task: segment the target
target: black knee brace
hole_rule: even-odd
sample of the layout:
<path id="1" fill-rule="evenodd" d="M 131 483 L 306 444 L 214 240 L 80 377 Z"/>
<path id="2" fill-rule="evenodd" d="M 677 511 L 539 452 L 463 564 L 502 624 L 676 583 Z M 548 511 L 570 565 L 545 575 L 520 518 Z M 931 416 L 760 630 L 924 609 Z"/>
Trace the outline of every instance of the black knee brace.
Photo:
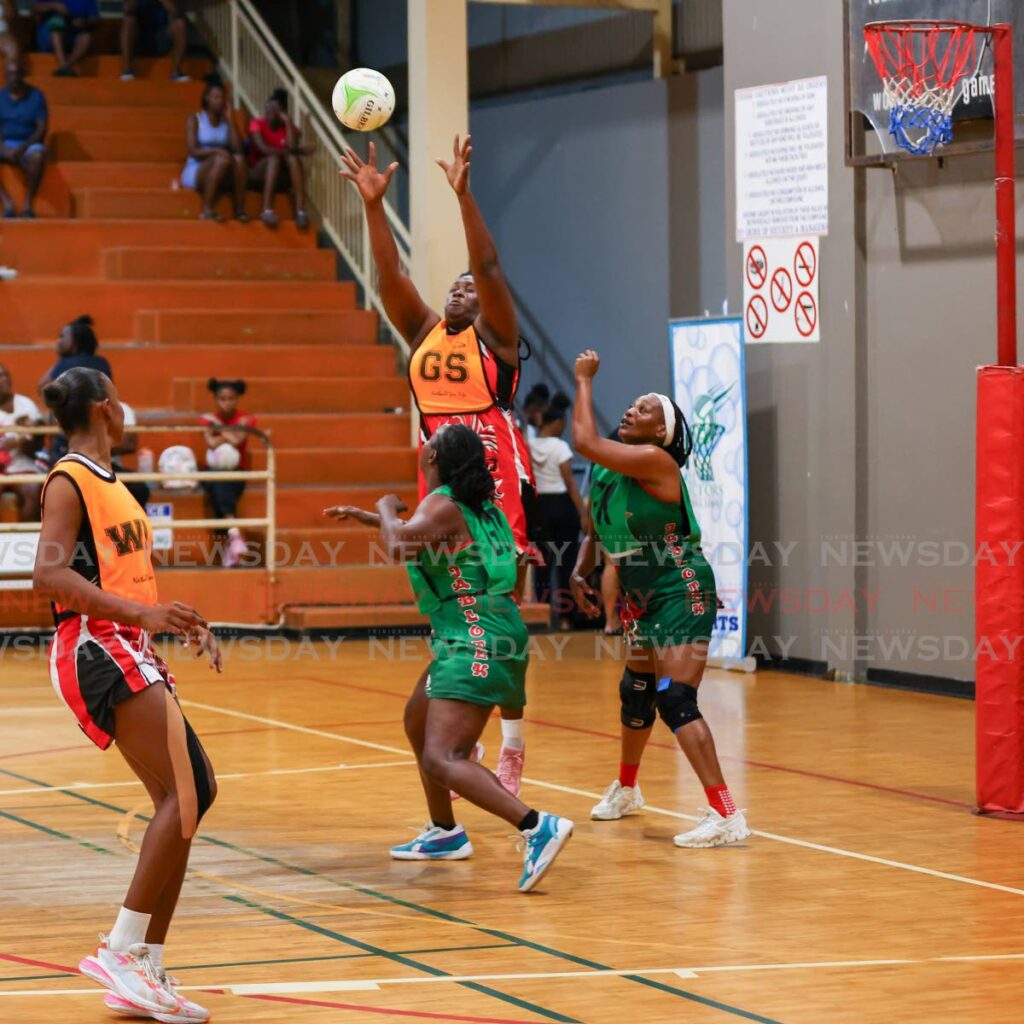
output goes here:
<path id="1" fill-rule="evenodd" d="M 187 748 L 193 775 L 197 799 L 197 825 L 213 803 L 213 792 L 209 775 L 201 744 L 190 724 L 185 719 L 185 724 Z"/>
<path id="2" fill-rule="evenodd" d="M 635 673 L 627 667 L 624 671 L 620 684 L 621 722 L 625 727 L 636 730 L 648 729 L 654 724 L 656 717 L 655 673 Z"/>
<path id="3" fill-rule="evenodd" d="M 684 726 L 703 717 L 698 707 L 697 698 L 697 689 L 684 683 L 678 682 L 666 677 L 657 681 L 657 710 L 662 720 L 674 733 Z"/>

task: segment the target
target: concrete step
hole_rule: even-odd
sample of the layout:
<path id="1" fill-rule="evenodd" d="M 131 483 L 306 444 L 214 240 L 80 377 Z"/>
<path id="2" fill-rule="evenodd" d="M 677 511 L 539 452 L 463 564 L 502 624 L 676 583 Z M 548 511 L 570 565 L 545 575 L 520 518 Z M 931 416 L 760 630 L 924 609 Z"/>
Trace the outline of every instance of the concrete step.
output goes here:
<path id="1" fill-rule="evenodd" d="M 176 84 L 172 87 L 163 78 L 143 79 L 124 84 L 115 77 L 81 77 L 76 79 L 47 77 L 33 82 L 44 92 L 51 110 L 67 107 L 114 107 L 136 106 L 149 107 L 159 106 L 178 109 L 184 116 L 199 109 L 200 99 L 205 86 L 202 80 Z"/>
<path id="2" fill-rule="evenodd" d="M 355 288 L 353 284 L 337 282 L 276 282 L 272 285 L 260 282 L 185 282 L 173 281 L 123 282 L 98 279 L 31 276 L 4 283 L 5 312 L 0 318 L 0 344 L 26 344 L 41 338 L 55 338 L 65 324 L 87 311 L 95 318 L 98 338 L 134 338 L 137 310 L 204 310 L 241 309 L 257 311 L 308 310 L 355 311 Z M 369 316 L 359 311 L 360 319 Z"/>
<path id="3" fill-rule="evenodd" d="M 81 84 L 86 84 L 85 80 L 99 78 L 116 80 L 118 85 L 126 91 L 144 82 L 155 81 L 168 90 L 172 66 L 169 57 L 138 57 L 134 62 L 133 69 L 136 76 L 136 82 L 121 83 L 119 79 L 123 66 L 122 57 L 116 53 L 103 54 L 92 54 L 83 59 L 78 66 Z M 24 55 L 27 77 L 51 76 L 58 64 L 54 54 L 34 52 Z M 210 61 L 200 58 L 186 58 L 183 62 L 182 71 L 196 80 L 200 80 L 211 71 Z M 36 81 L 36 85 L 45 92 L 49 83 Z M 57 82 L 74 81 L 66 79 L 56 79 Z M 185 83 L 174 83 L 176 89 Z"/>
<path id="4" fill-rule="evenodd" d="M 141 248 L 124 247 L 105 250 L 102 255 L 103 274 L 107 279 L 131 280 L 292 281 L 333 281 L 336 277 L 336 256 L 332 251 L 316 249 L 290 250 L 275 248 L 204 249 L 200 248 Z"/>
<path id="5" fill-rule="evenodd" d="M 313 232 L 299 231 L 292 221 L 283 222 L 277 230 L 270 231 L 260 226 L 239 224 L 233 221 L 217 223 L 194 220 L 143 220 L 135 219 L 92 221 L 44 219 L 32 222 L 18 221 L 5 222 L 0 237 L 0 263 L 18 269 L 21 275 L 80 277 L 100 277 L 102 253 L 107 249 L 121 247 L 184 247 L 207 250 L 246 248 L 258 244 L 259 249 L 308 250 L 317 248 Z M 57 166 L 81 173 L 111 165 L 79 163 Z"/>
<path id="6" fill-rule="evenodd" d="M 291 308 L 287 309 L 260 309 L 258 303 L 251 308 L 191 309 L 182 301 L 176 309 L 140 309 L 135 316 L 134 338 L 143 343 L 172 344 L 246 344 L 359 345 L 372 344 L 378 336 L 378 317 L 375 312 L 355 309 L 335 310 Z M 266 292 L 272 292 L 277 286 L 266 286 Z"/>
<path id="7" fill-rule="evenodd" d="M 381 411 L 411 406 L 407 381 L 393 374 L 379 377 L 345 376 L 302 377 L 285 379 L 247 376 L 246 403 L 252 407 L 272 409 L 276 412 L 342 412 Z M 173 383 L 175 409 L 190 410 L 202 408 L 208 403 L 207 378 L 176 378 Z"/>
<path id="8" fill-rule="evenodd" d="M 346 376 L 378 378 L 395 372 L 395 352 L 390 346 L 251 346 L 227 345 L 143 346 L 104 342 L 101 351 L 110 361 L 119 387 L 126 401 L 142 412 L 148 409 L 174 409 L 193 413 L 210 408 L 211 399 L 205 387 L 209 376 L 247 378 L 252 374 L 264 378 L 277 374 L 282 389 L 287 390 L 291 379 L 304 380 L 312 367 L 320 368 L 330 380 Z M 0 349 L 0 361 L 10 369 L 19 392 L 32 393 L 36 383 L 56 360 L 52 341 L 45 346 Z M 200 366 L 208 374 L 191 393 L 196 397 L 193 405 L 175 404 L 175 376 L 184 367 Z M 396 444 L 406 444 L 410 437 L 407 415 L 402 430 L 389 431 L 389 437 L 398 437 Z M 250 407 L 258 410 L 277 407 L 260 401 L 254 393 Z M 407 388 L 400 378 L 395 377 L 405 395 L 404 406 L 409 407 Z M 354 405 L 344 407 L 353 411 L 374 411 Z M 315 405 L 297 412 L 315 413 L 319 407 Z M 296 395 L 301 395 L 301 385 L 296 385 Z"/>
<path id="9" fill-rule="evenodd" d="M 150 131 L 139 133 L 124 132 L 111 128 L 104 131 L 86 131 L 81 129 L 54 132 L 47 142 L 52 159 L 59 161 L 148 162 L 184 162 L 187 155 L 186 137 L 183 129 L 165 133 Z"/>
<path id="10" fill-rule="evenodd" d="M 150 133 L 169 135 L 177 134 L 184 141 L 188 114 L 175 106 L 144 106 L 136 104 L 126 104 L 118 106 L 103 105 L 89 106 L 58 106 L 51 110 L 49 128 L 52 133 L 73 132 L 104 132 L 121 131 L 131 135 Z M 45 93 L 48 83 L 43 83 L 39 86 Z"/>
<path id="11" fill-rule="evenodd" d="M 111 188 L 86 188 L 71 190 L 72 205 L 76 217 L 89 220 L 122 219 L 141 219 L 192 220 L 197 219 L 201 209 L 201 199 L 196 191 L 183 189 Z M 262 211 L 262 196 L 253 190 L 246 195 L 246 212 L 255 222 L 248 226 L 253 233 L 252 237 L 259 237 L 261 241 L 276 231 L 258 221 Z M 291 222 L 293 214 L 290 198 L 282 192 L 275 196 L 274 211 L 283 223 Z M 234 215 L 233 198 L 223 193 L 214 204 L 215 211 L 229 221 Z"/>

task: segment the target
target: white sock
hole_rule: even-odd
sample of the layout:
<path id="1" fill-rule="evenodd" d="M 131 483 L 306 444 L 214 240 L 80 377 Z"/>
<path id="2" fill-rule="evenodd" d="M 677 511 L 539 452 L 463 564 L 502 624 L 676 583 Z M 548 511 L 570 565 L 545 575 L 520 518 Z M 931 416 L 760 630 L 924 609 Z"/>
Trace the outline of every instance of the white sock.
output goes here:
<path id="1" fill-rule="evenodd" d="M 164 944 L 147 943 L 150 953 L 151 960 L 154 966 L 158 971 L 162 970 L 163 966 Z"/>
<path id="2" fill-rule="evenodd" d="M 119 952 L 126 952 L 132 945 L 145 942 L 145 938 L 151 919 L 151 915 L 132 911 L 122 906 L 119 912 L 114 926 L 107 939 L 107 946 L 109 950 Z"/>
<path id="3" fill-rule="evenodd" d="M 518 719 L 512 720 L 501 718 L 501 725 L 503 741 L 503 746 L 507 748 L 521 750 L 525 748 L 524 729 L 524 719 Z"/>

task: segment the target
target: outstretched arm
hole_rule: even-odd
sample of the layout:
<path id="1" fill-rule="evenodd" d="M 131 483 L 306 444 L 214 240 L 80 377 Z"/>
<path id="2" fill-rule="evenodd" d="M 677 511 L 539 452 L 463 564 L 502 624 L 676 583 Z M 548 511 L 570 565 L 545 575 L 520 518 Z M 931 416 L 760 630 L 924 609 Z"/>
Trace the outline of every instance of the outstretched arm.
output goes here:
<path id="1" fill-rule="evenodd" d="M 454 502 L 440 495 L 429 495 L 421 502 L 410 520 L 405 522 L 398 518 L 398 510 L 403 507 L 400 499 L 393 495 L 386 495 L 377 502 L 381 541 L 391 558 L 407 559 L 429 546 L 434 546 L 457 539 L 463 524 L 462 516 Z"/>
<path id="2" fill-rule="evenodd" d="M 655 497 L 665 501 L 677 501 L 680 496 L 680 483 L 679 470 L 671 456 L 663 449 L 651 444 L 629 445 L 601 436 L 597 429 L 592 398 L 593 378 L 599 368 L 600 360 L 596 352 L 589 349 L 576 358 L 575 373 L 577 385 L 577 399 L 573 406 L 572 429 L 573 445 L 580 454 L 601 466 L 637 480 L 646 486 Z"/>
<path id="3" fill-rule="evenodd" d="M 500 265 L 496 246 L 469 186 L 469 172 L 472 154 L 471 137 L 467 135 L 463 143 L 457 134 L 454 141 L 452 163 L 438 160 L 458 198 L 464 227 L 472 272 L 481 311 L 478 318 L 477 327 L 488 346 L 503 362 L 514 367 L 518 365 L 519 337 L 515 306 Z"/>
<path id="4" fill-rule="evenodd" d="M 378 271 L 381 296 L 388 318 L 414 351 L 440 319 L 426 304 L 411 279 L 401 269 L 399 254 L 383 204 L 384 195 L 398 164 L 393 162 L 383 173 L 377 168 L 375 144 L 371 142 L 369 148 L 369 159 L 365 162 L 350 148 L 344 153 L 341 174 L 355 184 L 364 202 L 372 252 Z"/>

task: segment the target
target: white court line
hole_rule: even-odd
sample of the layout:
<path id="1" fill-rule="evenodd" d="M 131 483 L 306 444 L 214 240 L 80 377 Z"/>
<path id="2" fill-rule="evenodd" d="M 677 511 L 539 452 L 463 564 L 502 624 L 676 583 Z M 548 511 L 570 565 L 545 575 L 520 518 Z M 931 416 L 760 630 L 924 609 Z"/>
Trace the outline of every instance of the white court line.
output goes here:
<path id="1" fill-rule="evenodd" d="M 737 973 L 788 970 L 829 970 L 864 967 L 895 966 L 915 966 L 955 962 L 1011 961 L 1024 959 L 1024 953 L 1011 953 L 971 956 L 953 956 L 918 959 L 888 959 L 765 964 L 718 965 L 669 968 L 638 968 L 618 970 L 512 973 L 451 976 L 421 976 L 354 980 L 245 983 L 212 983 L 178 986 L 179 991 L 208 991 L 216 989 L 241 995 L 321 993 L 355 991 L 374 991 L 389 985 L 472 983 L 525 980 L 530 981 L 567 979 L 576 980 L 604 978 L 672 976 L 683 979 L 694 979 L 708 973 Z M 38 997 L 92 994 L 97 991 L 94 985 L 89 988 L 0 991 L 0 997 Z"/>
<path id="2" fill-rule="evenodd" d="M 343 771 L 409 766 L 415 763 L 410 754 L 404 761 L 374 762 L 362 764 L 345 764 L 297 769 L 281 769 L 258 772 L 217 774 L 217 782 L 247 778 Z M 118 782 L 98 783 L 74 783 L 63 786 L 25 787 L 0 791 L 0 796 L 5 796 L 51 792 L 74 792 L 84 790 L 93 790 L 143 785 L 139 780 L 126 780 Z"/>
<path id="3" fill-rule="evenodd" d="M 762 838 L 789 845 L 901 870 L 1005 893 L 1024 896 L 1024 889 L 1017 888 L 875 856 L 754 829 L 753 834 Z M 347 742 L 397 754 L 408 753 L 397 748 L 368 742 L 337 734 L 220 707 L 188 701 L 184 703 L 206 710 L 254 721 L 342 742 Z M 523 776 L 524 782 L 554 791 L 600 800 L 603 794 L 541 781 Z M 696 822 L 701 820 L 695 816 L 647 805 L 645 811 L 677 819 Z"/>

